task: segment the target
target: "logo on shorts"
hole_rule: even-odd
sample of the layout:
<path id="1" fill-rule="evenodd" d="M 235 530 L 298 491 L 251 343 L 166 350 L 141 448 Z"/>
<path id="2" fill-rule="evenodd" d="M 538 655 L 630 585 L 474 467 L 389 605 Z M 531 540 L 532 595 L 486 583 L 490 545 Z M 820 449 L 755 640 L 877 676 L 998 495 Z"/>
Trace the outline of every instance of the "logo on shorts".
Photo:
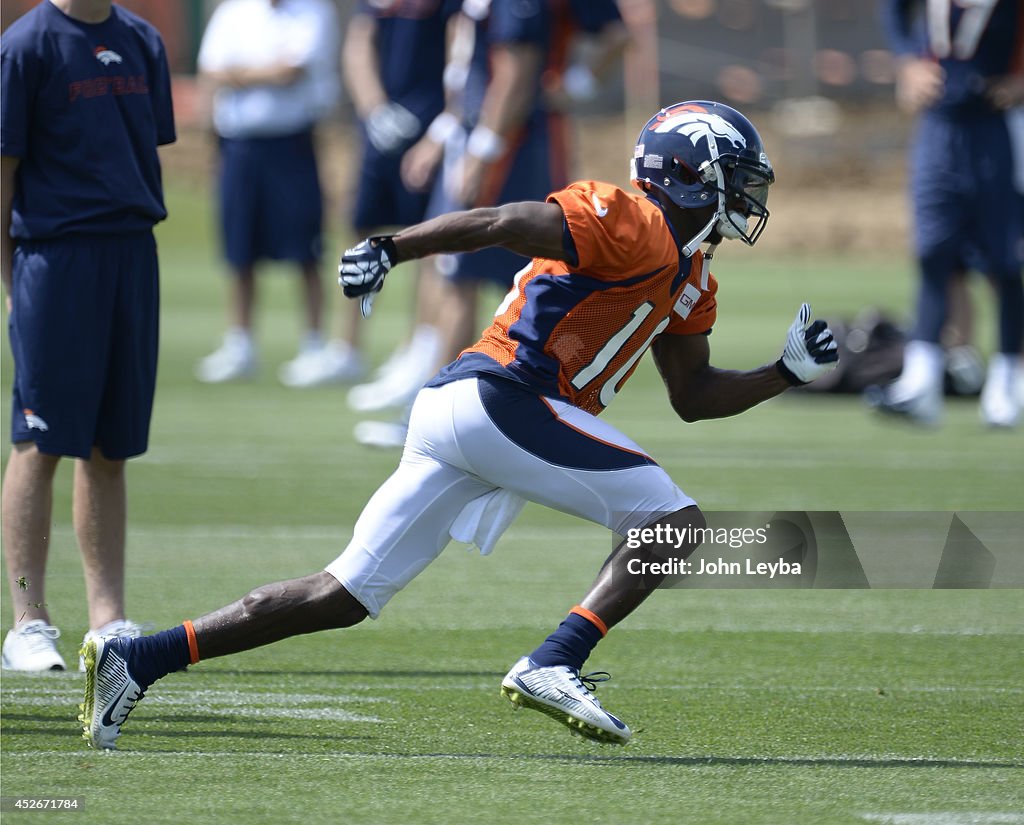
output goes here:
<path id="1" fill-rule="evenodd" d="M 42 432 L 45 432 L 49 430 L 49 426 L 45 420 L 36 414 L 30 408 L 25 408 L 23 412 L 26 424 L 29 429 L 36 429 Z"/>
<path id="2" fill-rule="evenodd" d="M 107 67 L 112 63 L 122 63 L 123 59 L 118 53 L 102 45 L 94 48 L 94 54 L 97 59 Z"/>

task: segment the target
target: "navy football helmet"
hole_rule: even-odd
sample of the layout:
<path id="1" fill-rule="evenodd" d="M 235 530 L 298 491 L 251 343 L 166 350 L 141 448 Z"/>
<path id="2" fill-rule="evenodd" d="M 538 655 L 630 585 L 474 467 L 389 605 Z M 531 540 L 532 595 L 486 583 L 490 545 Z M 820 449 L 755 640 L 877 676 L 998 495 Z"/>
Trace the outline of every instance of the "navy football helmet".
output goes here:
<path id="1" fill-rule="evenodd" d="M 764 231 L 769 215 L 766 205 L 769 186 L 774 182 L 774 173 L 757 130 L 743 114 L 722 103 L 707 101 L 687 101 L 664 108 L 645 125 L 639 136 L 631 163 L 631 181 L 644 192 L 653 186 L 664 192 L 675 205 L 688 209 L 717 205 L 714 215 L 705 227 L 682 248 L 688 257 L 715 230 L 725 239 L 740 239 L 752 246 Z"/>

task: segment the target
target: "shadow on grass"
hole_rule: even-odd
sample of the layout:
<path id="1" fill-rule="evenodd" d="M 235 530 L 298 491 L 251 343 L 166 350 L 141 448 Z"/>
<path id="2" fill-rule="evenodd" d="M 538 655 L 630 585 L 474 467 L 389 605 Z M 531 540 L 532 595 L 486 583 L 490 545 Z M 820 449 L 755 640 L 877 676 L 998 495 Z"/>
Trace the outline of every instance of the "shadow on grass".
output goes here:
<path id="1" fill-rule="evenodd" d="M 787 757 L 662 756 L 652 756 L 562 754 L 441 753 L 396 753 L 392 752 L 374 753 L 367 752 L 336 755 L 375 757 L 393 759 L 446 759 L 561 762 L 588 763 L 609 765 L 648 764 L 687 767 L 707 766 L 712 767 L 828 767 L 881 769 L 888 768 L 1006 769 L 1024 770 L 1024 762 L 984 761 L 905 758 L 851 758 L 829 757 L 811 758 Z"/>
<path id="2" fill-rule="evenodd" d="M 306 671 L 284 668 L 276 670 L 221 669 L 203 667 L 202 675 L 227 676 L 248 676 L 281 678 L 283 676 L 291 677 L 374 678 L 418 679 L 441 678 L 475 678 L 480 677 L 501 679 L 505 674 L 493 671 L 461 670 L 359 670 L 345 669 Z"/>

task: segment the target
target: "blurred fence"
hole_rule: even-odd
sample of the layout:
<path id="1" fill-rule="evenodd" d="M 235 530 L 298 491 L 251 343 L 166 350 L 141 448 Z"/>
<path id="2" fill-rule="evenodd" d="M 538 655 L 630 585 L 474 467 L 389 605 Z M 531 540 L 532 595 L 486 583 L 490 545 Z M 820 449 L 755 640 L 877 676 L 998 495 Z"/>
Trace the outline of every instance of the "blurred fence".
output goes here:
<path id="1" fill-rule="evenodd" d="M 639 41 L 636 58 L 656 61 L 657 84 L 663 99 L 706 97 L 727 100 L 740 105 L 770 104 L 782 99 L 820 94 L 843 101 L 877 99 L 887 96 L 892 79 L 892 60 L 884 47 L 875 0 L 619 0 L 625 19 L 638 29 L 650 25 L 654 38 Z M 202 30 L 218 0 L 119 0 L 120 4 L 151 20 L 162 31 L 174 72 L 194 73 L 195 56 Z M 39 0 L 3 0 L 0 22 L 4 28 Z M 595 107 L 608 108 L 621 105 L 625 90 L 620 79 Z M 356 0 L 335 0 L 344 21 L 351 13 Z M 423 0 L 378 0 L 382 3 L 417 3 Z M 659 94 L 658 88 L 631 91 Z"/>

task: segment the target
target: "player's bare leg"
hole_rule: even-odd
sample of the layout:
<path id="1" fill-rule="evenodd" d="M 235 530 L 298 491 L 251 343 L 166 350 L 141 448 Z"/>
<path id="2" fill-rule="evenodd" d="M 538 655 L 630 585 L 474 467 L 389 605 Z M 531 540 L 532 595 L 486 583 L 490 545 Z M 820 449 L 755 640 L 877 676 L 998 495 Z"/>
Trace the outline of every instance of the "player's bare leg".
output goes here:
<path id="1" fill-rule="evenodd" d="M 440 328 L 444 337 L 439 364 L 442 366 L 456 359 L 462 350 L 472 345 L 478 336 L 479 331 L 477 327 L 478 285 L 476 281 L 461 281 L 457 282 L 445 281 L 441 294 L 442 305 L 441 309 L 442 319 Z"/>
<path id="2" fill-rule="evenodd" d="M 158 679 L 199 660 L 237 653 L 297 635 L 356 625 L 368 615 L 366 610 L 331 574 L 320 572 L 305 577 L 273 583 L 256 588 L 239 600 L 196 620 L 151 636 L 139 638 L 100 638 L 87 641 L 82 650 L 86 676 L 85 701 L 81 707 L 84 737 L 94 749 L 113 749 L 123 723 L 149 686 Z"/>
<path id="3" fill-rule="evenodd" d="M 50 621 L 45 599 L 44 580 L 51 528 L 53 479 L 60 457 L 40 453 L 33 442 L 21 442 L 12 447 L 3 481 L 2 512 L 2 533 L 14 626 L 36 620 Z"/>
<path id="4" fill-rule="evenodd" d="M 527 707 L 541 712 L 565 725 L 574 733 L 596 741 L 614 744 L 626 744 L 633 735 L 626 724 L 604 709 L 592 693 L 596 682 L 607 678 L 607 674 L 599 673 L 581 676 L 581 668 L 592 650 L 609 629 L 627 616 L 649 596 L 664 580 L 664 575 L 633 576 L 627 567 L 631 561 L 662 562 L 666 560 L 666 547 L 650 544 L 630 549 L 624 541 L 604 563 L 594 583 L 582 601 L 544 642 L 528 656 L 521 657 L 502 681 L 501 693 L 517 707 Z M 679 529 L 704 527 L 707 521 L 695 505 L 673 513 L 646 526 L 666 525 Z M 685 558 L 696 549 L 698 543 L 688 543 L 672 549 L 673 556 Z"/>
<path id="5" fill-rule="evenodd" d="M 324 297 L 324 292 L 318 262 L 305 262 L 301 267 L 301 271 L 306 329 L 308 333 L 321 334 Z"/>
<path id="6" fill-rule="evenodd" d="M 258 369 L 257 356 L 253 333 L 253 319 L 257 292 L 255 270 L 252 265 L 232 268 L 228 286 L 228 327 L 220 347 L 197 363 L 195 369 L 197 379 L 205 383 L 219 383 L 253 377 Z"/>
<path id="7" fill-rule="evenodd" d="M 73 521 L 84 568 L 90 629 L 100 628 L 111 622 L 125 619 L 124 582 L 126 515 L 125 460 L 112 461 L 104 457 L 98 448 L 93 448 L 90 459 L 75 461 L 73 504 Z"/>
<path id="8" fill-rule="evenodd" d="M 36 671 L 65 669 L 65 663 L 56 648 L 54 641 L 60 632 L 51 625 L 45 597 L 45 574 L 51 528 L 53 478 L 60 457 L 40 453 L 34 442 L 21 442 L 13 445 L 3 480 L 2 513 L 2 533 L 14 628 L 8 633 L 3 645 L 2 662 L 5 669 Z"/>
<path id="9" fill-rule="evenodd" d="M 608 629 L 619 623 L 642 603 L 664 581 L 665 575 L 646 574 L 642 576 L 632 575 L 627 571 L 630 561 L 649 562 L 662 562 L 666 560 L 665 547 L 656 545 L 645 545 L 631 550 L 624 541 L 607 559 L 593 584 L 579 605 L 597 615 Z M 688 528 L 699 529 L 706 526 L 706 519 L 697 506 L 691 506 L 660 519 L 647 526 L 666 525 L 682 531 Z M 686 558 L 696 550 L 700 543 L 688 543 L 680 546 L 675 552 L 678 558 Z"/>
<path id="10" fill-rule="evenodd" d="M 229 323 L 234 327 L 252 334 L 254 309 L 256 298 L 256 284 L 255 271 L 252 265 L 235 268 L 232 272 L 229 300 Z"/>
<path id="11" fill-rule="evenodd" d="M 256 588 L 242 598 L 193 622 L 198 650 L 202 660 L 240 652 L 295 636 L 330 629 L 349 627 L 358 623 L 368 616 L 366 609 L 329 573 L 321 572 L 306 577 L 269 584 Z"/>

